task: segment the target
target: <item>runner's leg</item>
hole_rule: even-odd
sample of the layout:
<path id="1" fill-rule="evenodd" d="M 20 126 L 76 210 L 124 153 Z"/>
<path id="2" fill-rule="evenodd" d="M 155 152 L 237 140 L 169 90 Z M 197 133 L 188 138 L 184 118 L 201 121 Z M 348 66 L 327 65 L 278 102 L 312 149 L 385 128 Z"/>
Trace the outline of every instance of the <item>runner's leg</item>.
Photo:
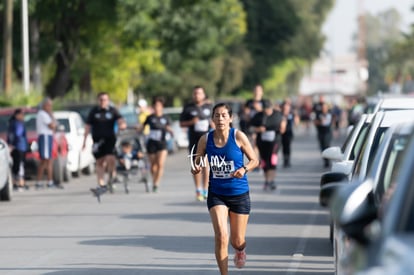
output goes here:
<path id="1" fill-rule="evenodd" d="M 212 222 L 215 235 L 215 255 L 216 259 L 221 275 L 228 275 L 228 242 L 229 240 L 227 223 L 229 212 L 227 207 L 223 205 L 216 205 L 210 209 L 210 215 Z"/>

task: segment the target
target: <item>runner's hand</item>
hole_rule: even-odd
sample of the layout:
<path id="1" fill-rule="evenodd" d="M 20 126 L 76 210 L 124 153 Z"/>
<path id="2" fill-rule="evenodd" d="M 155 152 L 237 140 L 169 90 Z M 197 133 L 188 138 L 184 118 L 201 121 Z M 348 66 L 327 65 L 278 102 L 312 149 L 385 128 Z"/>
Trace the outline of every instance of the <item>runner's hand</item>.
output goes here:
<path id="1" fill-rule="evenodd" d="M 194 167 L 192 167 L 191 172 L 193 175 L 200 173 L 202 169 L 200 165 L 194 165 Z"/>

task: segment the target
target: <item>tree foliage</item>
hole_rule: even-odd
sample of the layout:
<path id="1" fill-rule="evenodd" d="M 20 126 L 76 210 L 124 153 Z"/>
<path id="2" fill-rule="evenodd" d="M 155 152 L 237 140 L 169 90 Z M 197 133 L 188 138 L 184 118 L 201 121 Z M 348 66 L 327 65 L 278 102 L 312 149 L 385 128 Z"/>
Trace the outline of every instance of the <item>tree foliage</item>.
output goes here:
<path id="1" fill-rule="evenodd" d="M 390 68 L 393 66 L 388 66 L 388 74 L 385 68 L 390 56 L 391 51 L 395 44 L 402 40 L 403 36 L 400 30 L 401 24 L 401 17 L 396 9 L 390 9 L 375 15 L 369 13 L 365 14 L 366 36 L 366 57 L 369 64 L 369 74 L 368 85 L 369 89 L 368 93 L 373 94 L 380 90 L 386 92 L 389 82 L 394 80 L 398 73 Z"/>
<path id="2" fill-rule="evenodd" d="M 324 40 L 320 30 L 327 13 L 332 6 L 333 0 L 288 0 L 284 1 L 264 0 L 150 0 L 32 0 L 30 4 L 30 20 L 37 28 L 40 38 L 32 47 L 39 50 L 31 57 L 42 65 L 46 94 L 53 97 L 62 97 L 74 88 L 86 92 L 108 91 L 119 103 L 126 100 L 128 89 L 143 96 L 164 95 L 171 103 L 174 97 L 189 98 L 192 85 L 203 85 L 212 98 L 230 96 L 251 88 L 256 83 L 262 82 L 271 95 L 290 94 L 298 80 L 304 66 L 318 56 Z M 19 65 L 20 25 L 15 23 L 15 63 Z M 14 66 L 18 77 L 20 66 Z M 14 12 L 21 12 L 17 4 Z"/>

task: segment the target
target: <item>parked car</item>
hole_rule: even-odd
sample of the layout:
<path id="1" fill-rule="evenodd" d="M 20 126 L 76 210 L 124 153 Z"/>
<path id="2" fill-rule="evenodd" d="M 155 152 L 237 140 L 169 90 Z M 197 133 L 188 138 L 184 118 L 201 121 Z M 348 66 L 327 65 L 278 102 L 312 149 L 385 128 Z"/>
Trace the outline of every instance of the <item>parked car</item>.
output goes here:
<path id="1" fill-rule="evenodd" d="M 85 125 L 79 113 L 72 111 L 55 111 L 54 116 L 58 123 L 58 128 L 63 131 L 68 142 L 67 168 L 73 175 L 77 177 L 83 172 L 87 174 L 90 174 L 94 172 L 95 163 L 95 159 L 92 153 L 92 147 L 93 143 L 90 133 L 88 136 L 86 141 L 85 148 L 83 148 L 85 129 Z"/>
<path id="2" fill-rule="evenodd" d="M 72 104 L 66 105 L 62 108 L 65 110 L 74 111 L 80 114 L 81 117 L 84 122 L 86 122 L 88 116 L 90 111 L 96 104 L 85 103 L 83 104 Z"/>
<path id="3" fill-rule="evenodd" d="M 13 185 L 12 178 L 12 174 L 11 170 L 12 160 L 10 156 L 9 148 L 7 144 L 4 139 L 0 139 L 0 200 L 5 201 L 10 201 L 12 197 L 12 191 Z"/>
<path id="4" fill-rule="evenodd" d="M 410 96 L 398 96 L 392 95 L 394 96 L 387 97 L 383 97 L 379 99 L 374 109 L 373 113 L 380 111 L 397 110 L 414 109 L 414 97 Z"/>
<path id="5" fill-rule="evenodd" d="M 342 148 L 336 146 L 327 148 L 322 152 L 322 156 L 332 161 L 331 171 L 321 175 L 320 184 L 322 186 L 328 183 L 335 182 L 340 182 L 344 180 L 351 180 L 351 174 L 354 160 L 363 145 L 368 133 L 369 125 L 371 124 L 373 116 L 371 115 L 363 114 L 358 122 L 349 133 L 342 147 Z M 330 224 L 329 238 L 333 243 L 334 226 L 331 219 Z M 324 198 L 320 198 L 320 202 L 321 206 L 327 206 L 327 202 Z"/>
<path id="6" fill-rule="evenodd" d="M 351 171 L 352 179 L 357 182 L 362 182 L 365 178 L 369 169 L 373 162 L 373 159 L 384 139 L 385 132 L 393 125 L 395 125 L 399 123 L 410 122 L 414 121 L 414 110 L 397 110 L 393 111 L 380 111 L 376 113 L 372 123 L 369 126 L 368 132 L 361 149 L 356 157 Z M 346 238 L 343 233 L 334 223 L 332 235 L 333 239 L 334 259 L 340 259 L 345 249 Z M 325 203 L 323 205 L 329 205 L 329 199 L 331 195 L 337 191 L 343 183 L 349 183 L 348 176 L 344 177 L 340 181 L 335 184 L 331 184 L 327 185 L 328 181 L 320 183 L 322 186 L 320 194 L 320 201 Z"/>
<path id="7" fill-rule="evenodd" d="M 181 127 L 179 121 L 180 115 L 182 111 L 182 107 L 167 107 L 163 109 L 164 114 L 170 117 L 172 123 L 171 127 L 172 127 L 174 133 L 174 137 L 170 139 L 169 144 L 170 142 L 169 147 L 174 151 L 173 147 L 175 147 L 179 149 L 187 149 L 189 145 L 188 132 L 188 131 L 187 127 Z M 175 144 L 170 144 L 173 143 Z"/>
<path id="8" fill-rule="evenodd" d="M 337 263 L 342 266 L 343 274 L 393 274 L 412 274 L 407 270 L 414 271 L 414 265 L 411 260 L 414 253 L 414 186 L 413 182 L 414 148 L 414 128 L 413 124 L 392 127 L 388 132 L 374 161 L 373 168 L 366 180 L 361 183 L 357 181 L 339 188 L 332 201 L 331 209 L 335 222 L 349 239 L 348 246 L 343 258 Z"/>
<path id="9" fill-rule="evenodd" d="M 331 172 L 335 173 L 337 172 L 345 174 L 350 175 L 352 168 L 354 159 L 361 148 L 364 141 L 368 132 L 369 126 L 372 121 L 373 115 L 363 114 L 357 124 L 353 126 L 346 139 L 342 147 L 337 146 L 333 146 L 326 149 L 322 152 L 322 156 L 332 161 L 331 171 L 321 176 L 327 175 Z"/>
<path id="10" fill-rule="evenodd" d="M 127 130 L 118 131 L 117 127 L 113 130 L 116 131 L 119 138 L 119 140 L 126 139 L 130 139 L 136 137 L 136 126 L 139 125 L 138 114 L 135 107 L 131 105 L 123 105 L 118 108 L 120 113 L 124 118 L 126 122 L 127 126 Z M 87 119 L 87 118 L 92 108 L 96 106 L 96 104 L 73 104 L 67 105 L 63 109 L 73 111 L 79 113 L 82 118 L 85 124 Z"/>
<path id="11" fill-rule="evenodd" d="M 39 163 L 39 157 L 37 141 L 36 124 L 36 117 L 37 109 L 25 107 L 21 107 L 25 113 L 25 123 L 30 151 L 26 154 L 25 175 L 26 177 L 31 178 L 36 177 Z M 57 131 L 54 135 L 53 140 L 54 140 L 52 149 L 53 169 L 53 181 L 58 184 L 65 180 L 68 180 L 68 169 L 66 169 L 68 146 L 67 140 L 65 136 Z M 8 127 L 8 122 L 13 113 L 16 108 L 0 108 L 0 138 L 6 140 Z"/>

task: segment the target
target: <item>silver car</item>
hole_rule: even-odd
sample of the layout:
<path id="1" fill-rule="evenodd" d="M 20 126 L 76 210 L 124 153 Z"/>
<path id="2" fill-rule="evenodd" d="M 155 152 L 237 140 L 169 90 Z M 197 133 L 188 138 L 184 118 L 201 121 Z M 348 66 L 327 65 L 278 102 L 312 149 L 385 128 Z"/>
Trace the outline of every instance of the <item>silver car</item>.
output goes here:
<path id="1" fill-rule="evenodd" d="M 5 201 L 10 201 L 12 196 L 12 178 L 11 167 L 12 161 L 10 156 L 9 147 L 8 147 L 6 142 L 2 139 L 0 139 L 0 200 Z"/>

